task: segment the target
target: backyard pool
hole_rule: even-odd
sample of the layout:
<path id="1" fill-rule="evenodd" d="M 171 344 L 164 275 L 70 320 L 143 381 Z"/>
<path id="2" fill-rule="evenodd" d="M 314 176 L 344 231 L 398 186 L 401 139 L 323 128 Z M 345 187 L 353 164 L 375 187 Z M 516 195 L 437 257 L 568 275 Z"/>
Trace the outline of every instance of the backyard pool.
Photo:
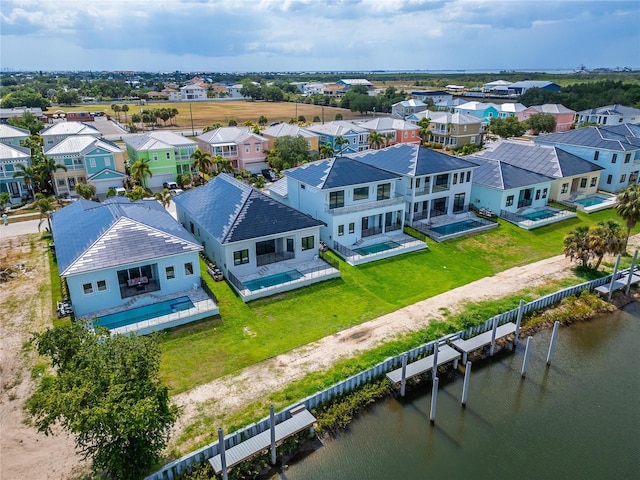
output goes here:
<path id="1" fill-rule="evenodd" d="M 574 200 L 573 203 L 582 205 L 584 207 L 589 207 L 601 204 L 610 200 L 611 197 L 606 197 L 598 195 L 592 196 L 580 199 Z"/>
<path id="2" fill-rule="evenodd" d="M 262 289 L 289 282 L 303 277 L 303 274 L 296 270 L 292 270 L 286 272 L 278 273 L 273 275 L 243 282 L 245 288 L 253 292 Z"/>
<path id="3" fill-rule="evenodd" d="M 553 217 L 557 215 L 557 212 L 554 210 L 545 209 L 543 210 L 536 211 L 522 215 L 526 219 L 534 221 L 541 220 Z"/>
<path id="4" fill-rule="evenodd" d="M 125 311 L 107 315 L 100 317 L 94 324 L 112 329 L 132 324 L 177 312 L 187 310 L 194 307 L 193 303 L 187 295 L 182 297 L 176 298 L 157 303 L 140 307 Z"/>
<path id="5" fill-rule="evenodd" d="M 371 245 L 357 248 L 353 251 L 362 256 L 370 255 L 395 248 L 401 246 L 397 243 L 392 241 L 387 241 L 385 242 Z"/>
<path id="6" fill-rule="evenodd" d="M 474 220 L 465 220 L 463 221 L 449 224 L 438 226 L 432 227 L 431 230 L 443 236 L 449 235 L 477 228 L 483 226 L 484 224 L 478 221 Z"/>

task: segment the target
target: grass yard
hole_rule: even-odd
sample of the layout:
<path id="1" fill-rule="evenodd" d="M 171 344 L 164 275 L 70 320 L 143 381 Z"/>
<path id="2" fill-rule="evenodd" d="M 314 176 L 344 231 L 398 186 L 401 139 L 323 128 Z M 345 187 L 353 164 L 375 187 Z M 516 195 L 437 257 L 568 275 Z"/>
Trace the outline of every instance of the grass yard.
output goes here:
<path id="1" fill-rule="evenodd" d="M 198 129 L 210 124 L 218 122 L 226 126 L 231 119 L 235 119 L 240 125 L 247 120 L 256 122 L 261 115 L 266 116 L 269 123 L 276 122 L 288 122 L 291 117 L 296 117 L 296 104 L 288 102 L 274 102 L 258 101 L 252 102 L 241 100 L 238 101 L 174 102 L 149 103 L 145 105 L 129 104 L 128 118 L 133 114 L 140 113 L 140 109 L 175 108 L 179 111 L 176 121 L 177 125 L 170 128 L 191 128 L 191 113 L 193 117 L 193 126 Z M 324 117 L 325 121 L 333 121 L 337 113 L 342 114 L 345 120 L 367 118 L 347 109 L 332 107 L 324 107 Z M 297 116 L 304 115 L 307 122 L 311 122 L 316 115 L 322 120 L 323 107 L 314 105 L 297 103 Z M 103 112 L 115 116 L 109 105 L 105 104 L 84 104 L 79 106 L 69 107 L 59 107 L 66 112 L 80 111 L 95 112 Z M 120 113 L 120 119 L 124 123 L 124 113 Z M 114 102 L 121 106 L 120 102 Z"/>
<path id="2" fill-rule="evenodd" d="M 514 266 L 530 263 L 561 253 L 564 235 L 579 225 L 592 225 L 604 219 L 619 219 L 612 209 L 587 215 L 579 212 L 579 218 L 531 231 L 524 230 L 502 221 L 500 228 L 470 237 L 457 239 L 439 244 L 429 240 L 429 249 L 356 267 L 341 263 L 341 278 L 328 281 L 301 289 L 245 304 L 238 298 L 226 282 L 208 282 L 219 300 L 222 323 L 218 320 L 203 321 L 162 334 L 162 357 L 161 374 L 175 394 L 253 364 L 411 304 Z"/>

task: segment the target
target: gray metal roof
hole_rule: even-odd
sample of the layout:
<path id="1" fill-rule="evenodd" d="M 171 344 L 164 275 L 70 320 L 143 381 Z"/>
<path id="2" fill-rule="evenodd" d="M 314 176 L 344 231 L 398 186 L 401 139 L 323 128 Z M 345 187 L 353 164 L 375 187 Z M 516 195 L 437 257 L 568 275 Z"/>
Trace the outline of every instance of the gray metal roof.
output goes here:
<path id="1" fill-rule="evenodd" d="M 184 137 L 173 132 L 156 132 L 149 132 L 145 134 L 132 136 L 125 138 L 125 143 L 138 151 L 149 151 L 173 149 L 179 147 L 196 147 L 197 143 L 190 139 Z"/>
<path id="2" fill-rule="evenodd" d="M 562 145 L 582 146 L 597 149 L 603 149 L 617 151 L 630 151 L 639 149 L 640 145 L 631 143 L 624 135 L 619 135 L 614 131 L 607 127 L 592 127 L 580 128 L 566 132 L 541 135 L 535 139 L 535 143 Z"/>
<path id="3" fill-rule="evenodd" d="M 471 156 L 470 159 L 474 161 L 478 166 L 474 173 L 473 183 L 502 190 L 525 187 L 554 180 L 552 178 L 499 161 L 484 158 L 477 156 Z"/>
<path id="4" fill-rule="evenodd" d="M 112 142 L 105 139 L 98 139 L 92 136 L 86 135 L 73 135 L 64 139 L 58 143 L 45 150 L 44 154 L 51 155 L 62 155 L 77 154 L 89 151 L 95 148 L 102 148 L 113 153 L 117 153 L 122 152 L 122 149 Z"/>
<path id="5" fill-rule="evenodd" d="M 174 198 L 177 207 L 183 210 L 211 235 L 222 244 L 284 233 L 318 226 L 323 223 L 274 199 L 226 174 L 220 174 L 204 186 L 186 192 Z"/>
<path id="6" fill-rule="evenodd" d="M 12 138 L 29 137 L 31 133 L 27 130 L 13 126 L 8 124 L 0 123 L 0 139 L 8 138 Z"/>
<path id="7" fill-rule="evenodd" d="M 51 215 L 58 265 L 61 275 L 65 276 L 145 261 L 191 251 L 199 251 L 203 248 L 156 200 L 144 200 L 132 202 L 125 197 L 115 197 L 102 203 L 79 200 Z"/>
<path id="8" fill-rule="evenodd" d="M 283 172 L 286 176 L 293 178 L 301 182 L 315 187 L 321 189 L 330 189 L 397 179 L 400 177 L 374 166 L 371 166 L 347 157 L 338 157 L 331 159 L 318 161 L 305 164 L 299 167 L 287 170 Z"/>
<path id="9" fill-rule="evenodd" d="M 398 144 L 379 150 L 370 150 L 349 156 L 360 162 L 404 176 L 422 176 L 454 171 L 463 169 L 476 168 L 475 164 L 461 158 L 449 155 L 426 148 L 410 144 Z"/>
<path id="10" fill-rule="evenodd" d="M 597 114 L 602 115 L 619 115 L 623 116 L 636 115 L 640 115 L 640 109 L 619 104 L 610 105 L 579 111 L 578 114 L 583 115 L 593 115 Z"/>
<path id="11" fill-rule="evenodd" d="M 254 134 L 248 127 L 221 127 L 214 130 L 202 134 L 196 137 L 198 139 L 213 145 L 219 144 L 238 143 L 244 142 L 247 138 L 255 138 L 261 141 L 267 141 L 267 139 L 259 135 Z"/>
<path id="12" fill-rule="evenodd" d="M 68 135 L 84 135 L 101 136 L 99 130 L 94 127 L 82 122 L 69 122 L 65 121 L 63 122 L 59 122 L 47 127 L 40 132 L 41 136 Z"/>
<path id="13" fill-rule="evenodd" d="M 477 157 L 488 158 L 529 170 L 546 176 L 558 178 L 573 176 L 602 170 L 603 168 L 574 155 L 555 147 L 533 144 L 528 142 L 508 141 L 503 141 L 473 155 Z"/>
<path id="14" fill-rule="evenodd" d="M 288 195 L 288 181 L 286 176 L 273 183 L 268 187 L 270 191 L 284 198 Z"/>
<path id="15" fill-rule="evenodd" d="M 0 159 L 5 160 L 28 160 L 31 156 L 31 152 L 29 148 L 19 146 L 7 145 L 3 143 L 0 143 Z"/>

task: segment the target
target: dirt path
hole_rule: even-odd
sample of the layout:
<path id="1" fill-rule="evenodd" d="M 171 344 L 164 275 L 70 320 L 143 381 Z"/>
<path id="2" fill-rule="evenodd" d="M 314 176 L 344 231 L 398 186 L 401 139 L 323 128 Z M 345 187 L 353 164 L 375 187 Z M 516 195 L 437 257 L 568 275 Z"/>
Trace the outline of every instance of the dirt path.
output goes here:
<path id="1" fill-rule="evenodd" d="M 282 389 L 284 385 L 301 378 L 309 372 L 325 369 L 340 359 L 368 350 L 385 340 L 391 339 L 399 334 L 421 329 L 433 320 L 442 318 L 443 309 L 453 312 L 465 302 L 504 297 L 527 287 L 541 285 L 550 280 L 569 277 L 573 266 L 562 254 L 539 262 L 506 270 L 491 277 L 487 277 L 401 309 L 365 323 L 340 332 L 282 355 L 269 359 L 238 372 L 197 387 L 190 391 L 174 396 L 173 400 L 184 410 L 174 429 L 173 438 L 195 420 L 203 403 L 214 404 L 217 411 L 231 412 L 267 396 L 270 392 Z"/>

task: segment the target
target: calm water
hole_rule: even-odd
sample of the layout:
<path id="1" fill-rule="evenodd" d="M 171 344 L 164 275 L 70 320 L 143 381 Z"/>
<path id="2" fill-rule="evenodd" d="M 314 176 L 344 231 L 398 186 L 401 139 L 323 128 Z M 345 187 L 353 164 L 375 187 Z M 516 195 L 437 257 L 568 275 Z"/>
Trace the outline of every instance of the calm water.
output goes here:
<path id="1" fill-rule="evenodd" d="M 429 424 L 430 385 L 402 402 L 393 398 L 381 403 L 363 415 L 339 438 L 327 441 L 319 448 L 272 478 L 293 480 L 386 479 L 466 478 L 487 479 L 627 479 L 640 478 L 640 341 L 640 305 L 636 303 L 627 308 L 626 313 L 618 313 L 583 324 L 560 328 L 551 367 L 547 369 L 545 362 L 551 331 L 535 334 L 526 380 L 522 380 L 520 374 L 524 350 L 522 342 L 515 354 L 505 355 L 498 360 L 472 370 L 467 409 L 461 409 L 462 376 L 441 385 L 438 397 L 435 426 Z"/>

